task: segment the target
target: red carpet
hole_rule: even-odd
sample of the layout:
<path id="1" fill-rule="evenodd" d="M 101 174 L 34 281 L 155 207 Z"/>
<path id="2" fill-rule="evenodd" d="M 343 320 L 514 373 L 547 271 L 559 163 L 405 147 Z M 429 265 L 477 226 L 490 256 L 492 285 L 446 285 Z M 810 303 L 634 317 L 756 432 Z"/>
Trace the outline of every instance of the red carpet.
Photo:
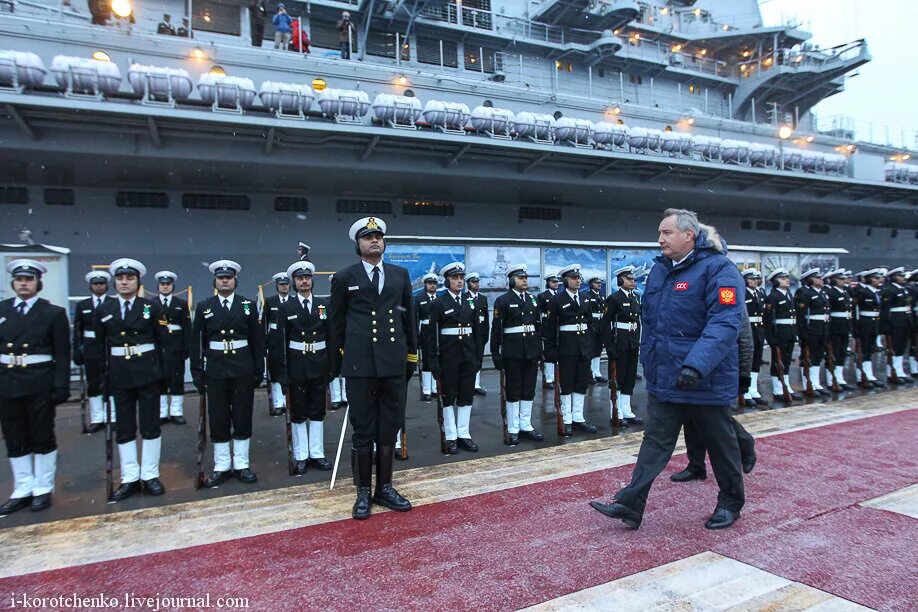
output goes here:
<path id="1" fill-rule="evenodd" d="M 712 550 L 876 609 L 915 609 L 918 520 L 880 510 L 859 507 L 854 504 L 914 484 L 918 472 L 916 411 L 911 411 L 759 439 L 759 463 L 747 483 L 747 506 L 739 523 L 726 532 L 711 532 L 702 528 L 717 499 L 715 482 L 672 484 L 667 475 L 683 467 L 684 455 L 677 456 L 655 486 L 641 530 L 633 533 L 587 507 L 588 500 L 606 498 L 630 477 L 630 466 L 420 507 L 407 514 L 385 513 L 364 522 L 347 520 L 241 540 L 0 580 L 1 593 L 26 592 L 31 596 L 105 592 L 112 595 L 245 596 L 256 609 L 465 609 L 504 610 L 530 605 L 708 550 Z"/>

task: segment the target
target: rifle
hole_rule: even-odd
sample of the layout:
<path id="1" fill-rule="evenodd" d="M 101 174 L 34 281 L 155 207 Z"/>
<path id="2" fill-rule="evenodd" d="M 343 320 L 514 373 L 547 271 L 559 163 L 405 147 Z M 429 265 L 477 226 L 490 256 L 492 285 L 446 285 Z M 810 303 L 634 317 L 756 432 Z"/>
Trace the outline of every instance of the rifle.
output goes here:
<path id="1" fill-rule="evenodd" d="M 510 445 L 510 436 L 508 428 L 506 395 L 505 390 L 505 375 L 502 368 L 500 371 L 500 409 L 503 426 L 502 430 L 503 438 L 504 445 Z"/>
<path id="2" fill-rule="evenodd" d="M 333 471 L 331 478 L 329 490 L 333 490 L 336 480 L 337 473 L 340 461 L 341 452 L 348 422 L 349 408 L 349 404 L 345 411 L 342 427 L 339 439 Z M 354 476 L 356 482 L 356 473 Z"/>
<path id="3" fill-rule="evenodd" d="M 563 415 L 561 406 L 560 389 L 560 361 L 555 364 L 555 376 L 556 382 L 554 392 L 554 402 L 556 414 L 556 420 L 558 435 L 563 436 L 565 432 L 565 426 L 563 420 Z"/>
<path id="4" fill-rule="evenodd" d="M 892 360 L 894 354 L 892 336 L 889 334 L 885 334 L 885 347 L 887 366 L 887 383 L 894 383 L 898 380 L 898 376 L 894 369 Z"/>
<path id="5" fill-rule="evenodd" d="M 777 339 L 772 346 L 774 354 L 773 355 L 773 360 L 775 360 L 775 365 L 782 388 L 782 398 L 785 403 L 789 404 L 794 402 L 787 384 L 784 379 L 784 372 L 782 355 L 780 347 L 777 344 Z"/>
<path id="6" fill-rule="evenodd" d="M 103 379 L 104 391 L 104 395 L 103 399 L 106 410 L 106 435 L 105 439 L 106 453 L 106 471 L 107 499 L 111 504 L 111 498 L 114 492 L 113 481 L 113 443 L 112 420 L 112 407 L 110 395 L 110 389 L 111 385 L 110 376 L 110 347 L 108 339 L 106 337 L 105 346 L 105 371 Z"/>
<path id="7" fill-rule="evenodd" d="M 79 371 L 80 393 L 80 404 L 81 430 L 82 434 L 88 434 L 88 427 L 86 423 L 87 393 L 87 391 L 84 366 L 80 366 Z"/>
<path id="8" fill-rule="evenodd" d="M 812 381 L 810 377 L 810 372 L 811 362 L 808 342 L 803 344 L 801 360 L 804 370 L 804 376 L 806 385 L 805 390 L 806 396 L 812 398 L 816 397 Z"/>
<path id="9" fill-rule="evenodd" d="M 332 403 L 330 397 L 330 384 L 339 384 L 335 381 L 338 379 L 333 379 L 325 388 L 325 403 L 326 411 L 329 412 L 333 411 L 337 408 L 332 408 Z"/>
<path id="10" fill-rule="evenodd" d="M 403 423 L 400 434 L 400 455 L 402 460 L 408 460 L 407 437 L 405 428 Z"/>
<path id="11" fill-rule="evenodd" d="M 835 372 L 835 361 L 832 342 L 827 340 L 826 347 L 826 363 L 827 369 L 831 374 L 831 389 L 833 393 L 841 393 L 841 388 L 838 382 Z"/>
<path id="12" fill-rule="evenodd" d="M 440 439 L 441 453 L 445 455 L 448 454 L 447 443 L 445 436 L 444 421 L 443 406 L 441 392 L 441 387 L 438 378 L 433 379 L 437 386 L 435 393 L 437 406 L 437 416 L 440 433 Z"/>
<path id="13" fill-rule="evenodd" d="M 206 391 L 200 394 L 199 405 L 199 414 L 197 430 L 198 437 L 197 450 L 197 461 L 196 459 L 197 472 L 195 480 L 195 489 L 199 489 L 203 487 L 205 481 L 204 464 L 204 455 L 206 447 L 207 436 L 206 432 L 207 404 Z"/>
<path id="14" fill-rule="evenodd" d="M 611 421 L 613 428 L 619 428 L 620 424 L 617 395 L 617 360 L 613 357 L 610 356 L 608 360 L 609 384 L 610 393 L 612 408 Z"/>

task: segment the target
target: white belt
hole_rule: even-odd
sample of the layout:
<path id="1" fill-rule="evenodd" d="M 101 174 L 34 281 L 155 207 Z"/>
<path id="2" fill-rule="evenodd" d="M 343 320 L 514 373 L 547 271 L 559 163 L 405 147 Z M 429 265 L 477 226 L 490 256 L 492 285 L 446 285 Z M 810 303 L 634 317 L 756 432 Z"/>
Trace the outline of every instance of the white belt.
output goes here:
<path id="1" fill-rule="evenodd" d="M 628 331 L 636 331 L 638 325 L 637 323 L 633 323 L 615 322 L 615 328 Z"/>
<path id="2" fill-rule="evenodd" d="M 908 312 L 910 308 L 903 306 L 901 307 L 893 307 L 889 309 L 889 312 Z"/>
<path id="3" fill-rule="evenodd" d="M 89 339 L 95 339 L 96 335 L 95 331 L 90 331 L 88 330 L 83 332 L 83 337 Z"/>
<path id="4" fill-rule="evenodd" d="M 851 315 L 850 316 L 850 312 L 846 311 L 842 312 L 833 311 L 832 313 L 831 311 L 831 317 L 834 318 L 840 318 L 849 319 Z"/>
<path id="5" fill-rule="evenodd" d="M 125 357 L 127 359 L 133 356 L 140 355 L 155 350 L 156 346 L 151 343 L 147 343 L 143 344 L 130 346 L 111 347 L 111 356 Z"/>
<path id="6" fill-rule="evenodd" d="M 602 313 L 592 313 L 592 317 L 595 318 L 602 318 Z"/>
<path id="7" fill-rule="evenodd" d="M 790 325 L 795 325 L 796 323 L 795 319 L 785 318 L 781 318 L 783 319 L 778 319 L 774 320 L 775 324 Z"/>
<path id="8" fill-rule="evenodd" d="M 763 317 L 761 316 L 751 316 L 749 317 L 748 318 L 750 323 L 762 323 L 763 321 Z"/>
<path id="9" fill-rule="evenodd" d="M 859 315 L 867 317 L 877 317 L 879 316 L 879 312 L 877 311 L 859 311 Z"/>
<path id="10" fill-rule="evenodd" d="M 587 324 L 579 323 L 577 324 L 561 325 L 559 329 L 563 332 L 584 332 L 588 330 Z"/>
<path id="11" fill-rule="evenodd" d="M 426 325 L 430 323 L 429 319 L 422 319 L 420 322 L 421 325 Z"/>
<path id="12" fill-rule="evenodd" d="M 207 344 L 211 350 L 222 350 L 225 352 L 248 346 L 248 340 L 236 340 L 234 341 L 228 340 L 222 341 L 211 341 Z"/>
<path id="13" fill-rule="evenodd" d="M 30 365 L 49 362 L 53 361 L 53 357 L 49 355 L 36 354 L 32 355 L 22 355 L 4 354 L 0 356 L 0 364 L 4 364 L 11 368 L 16 366 L 23 367 Z"/>
<path id="14" fill-rule="evenodd" d="M 829 317 L 829 316 L 824 314 L 822 315 L 807 315 L 807 317 L 806 317 L 808 321 L 820 321 L 824 322 L 828 321 Z"/>
<path id="15" fill-rule="evenodd" d="M 503 331 L 504 334 L 535 333 L 535 326 L 531 324 L 524 324 L 524 325 L 505 328 Z"/>
<path id="16" fill-rule="evenodd" d="M 306 343 L 294 341 L 289 341 L 289 348 L 306 353 L 308 352 L 315 353 L 326 348 L 326 342 L 322 341 L 311 343 Z"/>
<path id="17" fill-rule="evenodd" d="M 269 323 L 269 328 L 270 330 L 274 330 L 278 329 L 277 323 Z"/>
<path id="18" fill-rule="evenodd" d="M 449 328 L 440 328 L 440 335 L 447 336 L 458 336 L 469 335 L 473 332 L 471 327 L 453 327 Z"/>
<path id="19" fill-rule="evenodd" d="M 171 323 L 167 325 L 167 328 L 171 331 L 181 331 L 182 329 L 181 325 Z"/>

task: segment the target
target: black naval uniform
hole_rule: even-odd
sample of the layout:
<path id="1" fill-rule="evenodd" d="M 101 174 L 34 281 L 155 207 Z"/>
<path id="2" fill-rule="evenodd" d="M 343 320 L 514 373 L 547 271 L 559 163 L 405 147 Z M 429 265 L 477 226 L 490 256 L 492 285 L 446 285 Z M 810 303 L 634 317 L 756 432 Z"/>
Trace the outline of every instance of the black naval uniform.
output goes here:
<path id="1" fill-rule="evenodd" d="M 777 365 L 778 361 L 776 349 L 780 349 L 784 375 L 789 377 L 795 343 L 797 339 L 796 328 L 796 316 L 794 304 L 789 290 L 784 291 L 774 288 L 766 297 L 764 309 L 764 329 L 766 338 L 772 352 L 771 359 L 770 374 L 774 378 L 779 376 Z"/>
<path id="2" fill-rule="evenodd" d="M 751 329 L 753 346 L 751 369 L 751 374 L 757 374 L 761 368 L 762 363 L 765 338 L 764 319 L 764 310 L 765 296 L 764 291 L 759 288 L 750 288 L 747 286 L 745 290 L 745 301 Z"/>
<path id="3" fill-rule="evenodd" d="M 20 509 L 31 503 L 33 511 L 50 505 L 50 494 L 54 487 L 57 445 L 54 430 L 55 406 L 69 397 L 70 351 L 66 310 L 37 297 L 23 315 L 16 305 L 23 302 L 17 297 L 0 301 L 0 418 L 7 451 L 14 472 L 14 490 L 10 500 L 0 508 L 0 515 Z"/>
<path id="4" fill-rule="evenodd" d="M 162 308 L 167 327 L 167 333 L 165 337 L 164 364 L 164 374 L 162 395 L 176 396 L 180 397 L 184 395 L 184 385 L 185 363 L 190 353 L 190 345 L 192 337 L 192 327 L 188 302 L 173 295 L 167 296 L 160 295 L 157 300 Z M 181 413 L 175 414 L 170 413 L 172 417 L 181 416 Z"/>
<path id="5" fill-rule="evenodd" d="M 490 331 L 490 310 L 488 301 L 486 296 L 481 293 L 473 296 L 471 292 L 466 291 L 465 295 L 472 299 L 474 308 L 476 312 L 476 336 L 478 340 L 479 351 L 478 354 L 478 370 L 476 373 L 476 383 L 482 366 L 485 346 L 489 337 Z"/>
<path id="6" fill-rule="evenodd" d="M 547 315 L 551 300 L 558 293 L 559 289 L 552 290 L 546 289 L 537 295 L 537 301 L 541 318 L 542 323 Z M 544 363 L 543 384 L 544 388 L 553 388 L 555 381 L 555 364 L 551 363 Z"/>
<path id="7" fill-rule="evenodd" d="M 216 444 L 227 445 L 221 456 L 228 458 L 228 445 L 231 439 L 237 443 L 233 458 L 233 467 L 238 472 L 248 469 L 248 442 L 252 434 L 252 417 L 255 389 L 262 383 L 264 374 L 264 336 L 254 302 L 234 292 L 229 310 L 223 306 L 224 297 L 216 295 L 200 302 L 196 307 L 191 348 L 191 372 L 199 392 L 206 388 L 210 434 L 215 446 L 215 456 L 219 452 Z M 225 464 L 215 466 L 214 472 L 226 473 L 230 469 Z M 245 473 L 246 482 L 255 482 L 254 474 Z"/>
<path id="8" fill-rule="evenodd" d="M 324 471 L 332 468 L 324 454 L 324 420 L 326 416 L 326 388 L 331 379 L 328 343 L 330 324 L 327 300 L 311 295 L 307 300 L 294 292 L 280 307 L 278 319 L 281 346 L 286 345 L 286 361 L 281 357 L 279 374 L 281 383 L 289 386 L 291 420 L 294 425 L 297 443 L 295 449 L 298 473 L 305 472 L 305 462 L 309 461 Z"/>
<path id="9" fill-rule="evenodd" d="M 591 379 L 590 361 L 596 351 L 597 336 L 592 330 L 593 326 L 591 307 L 577 300 L 584 296 L 573 297 L 566 289 L 561 291 L 552 299 L 543 328 L 543 337 L 545 348 L 545 360 L 558 364 L 558 384 L 560 385 L 561 405 L 565 427 L 565 435 L 570 435 L 572 427 L 591 433 L 595 432 L 595 426 L 585 421 L 583 414 L 584 399 Z"/>
<path id="10" fill-rule="evenodd" d="M 918 280 L 913 277 L 906 286 L 910 293 L 912 302 L 910 355 L 911 365 L 910 372 L 913 378 L 918 378 L 918 370 L 915 366 L 918 355 Z"/>
<path id="11" fill-rule="evenodd" d="M 281 307 L 292 299 L 292 290 L 284 300 L 279 294 L 271 296 L 265 300 L 263 316 L 265 339 L 267 354 L 266 364 L 269 383 L 278 383 L 283 369 L 284 350 L 282 334 L 280 328 L 282 321 Z M 278 393 L 279 397 L 274 397 L 274 392 L 278 390 L 276 384 L 272 388 L 272 405 L 269 411 L 273 417 L 284 413 L 281 409 L 285 404 L 282 392 Z"/>
<path id="12" fill-rule="evenodd" d="M 814 391 L 828 396 L 829 392 L 823 390 L 819 378 L 819 367 L 825 356 L 826 350 L 826 345 L 829 335 L 830 304 L 829 299 L 824 290 L 818 290 L 810 286 L 803 286 L 796 293 L 794 298 L 797 315 L 797 328 L 799 335 L 801 351 L 801 364 L 805 363 L 802 356 L 805 350 L 808 351 L 810 369 L 807 374 Z"/>
<path id="13" fill-rule="evenodd" d="M 906 286 L 890 281 L 882 289 L 880 293 L 881 302 L 880 315 L 880 331 L 892 341 L 887 348 L 892 350 L 892 356 L 893 371 L 889 372 L 890 381 L 900 384 L 905 382 L 903 361 L 907 351 L 911 333 L 912 321 L 911 322 L 912 297 Z"/>
<path id="14" fill-rule="evenodd" d="M 432 305 L 429 312 L 430 322 L 428 326 L 429 340 L 427 347 L 430 355 L 433 374 L 440 383 L 440 391 L 444 412 L 444 432 L 449 445 L 449 453 L 455 453 L 453 445 L 460 439 L 463 449 L 477 451 L 478 447 L 472 441 L 468 428 L 468 420 L 473 402 L 475 377 L 480 367 L 479 353 L 483 351 L 483 344 L 479 336 L 478 309 L 474 299 L 468 294 L 455 295 L 448 290 L 439 295 Z"/>
<path id="15" fill-rule="evenodd" d="M 841 372 L 844 368 L 851 331 L 852 301 L 850 294 L 846 289 L 831 285 L 824 290 L 829 300 L 830 311 L 829 334 L 829 341 L 831 345 L 836 372 Z M 843 378 L 838 382 L 846 387 Z"/>
<path id="16" fill-rule="evenodd" d="M 429 324 L 430 309 L 437 297 L 436 293 L 431 295 L 424 291 L 418 296 L 414 298 L 414 319 L 417 326 L 417 342 L 422 354 L 420 366 L 422 386 L 422 392 L 425 401 L 430 400 L 429 396 L 435 388 L 435 382 L 431 380 L 432 376 L 431 360 L 429 356 L 429 345 L 430 341 Z"/>
<path id="17" fill-rule="evenodd" d="M 635 291 L 630 291 L 631 295 L 620 289 L 607 298 L 605 304 L 605 313 L 602 318 L 603 338 L 610 364 L 614 360 L 616 364 L 616 384 L 620 393 L 629 396 L 633 394 L 636 379 L 639 356 L 640 338 L 640 321 L 641 307 L 640 298 Z"/>
<path id="18" fill-rule="evenodd" d="M 602 352 L 603 346 L 602 338 L 603 334 L 603 327 L 601 322 L 604 310 L 604 299 L 600 293 L 591 289 L 588 289 L 580 294 L 580 299 L 583 306 L 584 310 L 588 312 L 590 317 L 589 333 L 593 338 L 593 352 L 591 355 L 591 360 L 600 358 Z M 605 382 L 605 378 L 601 375 L 597 362 L 597 367 L 593 368 L 591 362 L 591 381 L 595 378 L 596 382 Z"/>
<path id="19" fill-rule="evenodd" d="M 865 284 L 860 284 L 851 292 L 854 304 L 854 333 L 860 347 L 863 373 L 871 386 L 884 386 L 884 384 L 876 379 L 873 373 L 873 361 L 872 356 L 876 346 L 876 341 L 880 330 L 879 326 L 880 306 L 880 290 L 872 288 Z"/>
<path id="20" fill-rule="evenodd" d="M 541 317 L 536 303 L 528 292 L 521 292 L 511 289 L 497 298 L 494 303 L 494 314 L 491 331 L 490 344 L 492 359 L 496 368 L 505 370 L 505 399 L 507 403 L 534 400 L 538 363 L 542 356 L 541 335 Z"/>
<path id="21" fill-rule="evenodd" d="M 84 367 L 86 379 L 86 393 L 90 406 L 91 424 L 99 424 L 91 430 L 97 431 L 102 428 L 101 424 L 105 422 L 105 412 L 102 402 L 102 379 L 105 360 L 105 350 L 104 339 L 95 337 L 95 311 L 98 306 L 116 298 L 107 295 L 99 296 L 93 296 L 76 303 L 73 327 L 73 360 L 76 365 Z"/>

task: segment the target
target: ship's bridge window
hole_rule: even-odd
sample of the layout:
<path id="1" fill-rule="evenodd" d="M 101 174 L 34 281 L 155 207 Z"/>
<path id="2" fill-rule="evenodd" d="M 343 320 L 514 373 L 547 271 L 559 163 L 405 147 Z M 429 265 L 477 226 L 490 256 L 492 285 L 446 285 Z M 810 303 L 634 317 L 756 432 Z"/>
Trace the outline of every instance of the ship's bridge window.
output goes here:
<path id="1" fill-rule="evenodd" d="M 194 30 L 234 35 L 238 36 L 241 32 L 241 16 L 238 4 L 227 4 L 213 0 L 195 0 L 193 4 L 192 26 Z"/>
<path id="2" fill-rule="evenodd" d="M 443 40 L 432 38 L 419 37 L 415 40 L 417 57 L 417 61 L 421 63 L 453 68 L 458 68 L 458 52 L 457 43 L 453 41 Z"/>
<path id="3" fill-rule="evenodd" d="M 642 77 L 641 75 L 633 74 L 629 74 L 629 83 L 637 85 L 642 85 L 643 83 Z"/>
<path id="4" fill-rule="evenodd" d="M 340 199 L 336 201 L 336 213 L 361 214 L 392 214 L 392 205 L 391 201 L 383 200 Z"/>
<path id="5" fill-rule="evenodd" d="M 23 187 L 4 187 L 0 186 L 0 204 L 28 204 L 29 200 L 29 193 L 27 188 Z"/>

